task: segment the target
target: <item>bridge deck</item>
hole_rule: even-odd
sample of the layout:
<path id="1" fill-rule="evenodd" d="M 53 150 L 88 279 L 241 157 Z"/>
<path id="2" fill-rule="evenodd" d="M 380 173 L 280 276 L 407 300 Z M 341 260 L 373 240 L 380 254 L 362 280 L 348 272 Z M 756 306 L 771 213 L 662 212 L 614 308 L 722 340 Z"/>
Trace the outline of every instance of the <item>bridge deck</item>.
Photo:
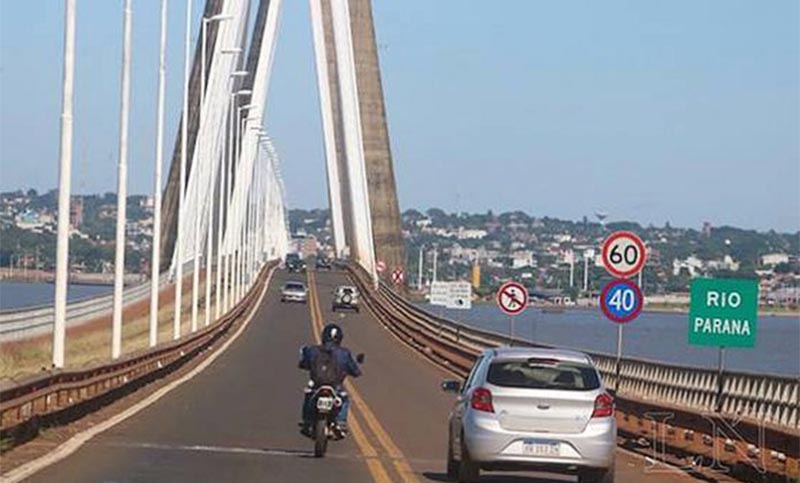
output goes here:
<path id="1" fill-rule="evenodd" d="M 310 273 L 308 279 L 317 290 L 308 305 L 280 304 L 278 292 L 284 281 L 302 277 L 277 272 L 261 307 L 242 336 L 214 363 L 188 383 L 180 386 L 151 406 L 89 441 L 70 457 L 36 474 L 33 481 L 110 481 L 127 482 L 150 481 L 320 481 L 343 482 L 370 481 L 445 481 L 444 466 L 447 415 L 453 397 L 438 391 L 439 382 L 448 375 L 409 350 L 375 322 L 367 312 L 342 314 L 330 312 L 331 293 L 336 285 L 345 282 L 345 274 L 334 272 Z M 311 442 L 298 433 L 301 393 L 306 377 L 296 366 L 299 347 L 311 341 L 322 320 L 335 320 L 345 328 L 346 344 L 355 352 L 366 352 L 365 374 L 352 387 L 351 435 L 346 441 L 330 444 L 328 457 L 318 460 L 310 456 Z M 645 474 L 643 459 L 619 452 L 617 460 L 617 480 L 621 482 L 657 482 L 689 481 L 688 477 L 670 470 Z M 481 481 L 494 482 L 535 481 L 539 482 L 572 481 L 569 477 L 517 474 L 486 475 Z"/>

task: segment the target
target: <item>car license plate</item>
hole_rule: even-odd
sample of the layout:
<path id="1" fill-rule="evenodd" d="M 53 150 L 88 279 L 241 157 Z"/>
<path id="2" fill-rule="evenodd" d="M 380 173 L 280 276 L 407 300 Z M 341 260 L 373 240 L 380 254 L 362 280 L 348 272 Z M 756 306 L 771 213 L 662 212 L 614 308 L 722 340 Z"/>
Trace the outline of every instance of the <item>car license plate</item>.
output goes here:
<path id="1" fill-rule="evenodd" d="M 560 456 L 560 447 L 559 443 L 554 441 L 534 440 L 524 440 L 522 448 L 523 454 L 533 456 Z"/>
<path id="2" fill-rule="evenodd" d="M 317 399 L 317 409 L 321 411 L 328 412 L 333 408 L 334 403 L 333 398 L 322 397 Z"/>

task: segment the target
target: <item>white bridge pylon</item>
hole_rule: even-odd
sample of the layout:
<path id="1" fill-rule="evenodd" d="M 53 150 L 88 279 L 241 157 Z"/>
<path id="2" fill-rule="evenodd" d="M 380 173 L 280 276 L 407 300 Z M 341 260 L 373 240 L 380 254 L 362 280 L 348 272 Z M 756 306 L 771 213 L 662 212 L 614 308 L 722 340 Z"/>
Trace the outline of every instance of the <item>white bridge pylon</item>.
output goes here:
<path id="1" fill-rule="evenodd" d="M 241 72 L 242 52 L 231 54 L 232 47 L 242 45 L 248 22 L 248 0 L 225 0 L 221 15 L 225 21 L 219 22 L 217 38 L 209 55 L 211 60 L 193 157 L 186 192 L 179 218 L 184 236 L 177 240 L 172 257 L 171 271 L 175 269 L 179 252 L 184 266 L 196 259 L 204 260 L 208 243 L 210 233 L 221 221 L 213 219 L 222 168 L 227 170 L 229 182 L 234 180 L 229 206 L 225 211 L 221 252 L 224 266 L 230 259 L 235 283 L 241 276 L 237 263 L 246 263 L 250 255 L 239 253 L 239 245 L 253 243 L 246 233 L 251 227 L 254 211 L 268 218 L 257 222 L 268 233 L 283 233 L 279 238 L 273 235 L 259 238 L 258 242 L 277 242 L 279 246 L 261 246 L 254 248 L 258 259 L 283 257 L 288 249 L 289 236 L 282 179 L 278 176 L 279 159 L 265 128 L 269 86 L 283 0 L 269 1 L 264 36 L 259 48 L 257 68 L 254 72 L 250 105 L 240 108 L 230 101 L 237 88 L 236 72 Z M 349 255 L 371 274 L 375 275 L 375 254 L 358 98 L 350 15 L 347 0 L 309 0 L 313 32 L 335 250 L 338 256 Z M 322 2 L 327 2 L 332 18 L 339 92 L 330 92 L 323 28 Z M 334 118 L 331 96 L 340 98 L 344 167 L 347 171 L 346 180 L 339 172 L 335 143 Z M 256 202 L 272 208 L 265 210 L 251 206 L 252 191 L 260 188 Z M 349 210 L 351 240 L 347 240 L 344 209 Z M 238 114 L 243 115 L 232 131 L 240 133 L 230 140 L 230 119 L 239 120 Z M 348 191 L 351 206 L 345 206 L 340 195 L 343 189 Z M 254 183 L 261 177 L 260 170 L 266 170 L 264 185 Z M 229 144 L 236 139 L 240 144 L 231 149 Z"/>

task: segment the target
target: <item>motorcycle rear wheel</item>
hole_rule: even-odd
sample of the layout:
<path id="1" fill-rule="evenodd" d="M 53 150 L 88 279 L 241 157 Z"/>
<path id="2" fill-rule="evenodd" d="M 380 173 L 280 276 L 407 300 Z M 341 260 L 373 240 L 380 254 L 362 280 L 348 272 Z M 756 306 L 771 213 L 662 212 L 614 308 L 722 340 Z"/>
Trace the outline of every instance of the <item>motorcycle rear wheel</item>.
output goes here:
<path id="1" fill-rule="evenodd" d="M 324 457 L 327 447 L 327 443 L 328 441 L 326 427 L 328 422 L 324 419 L 320 419 L 316 421 L 314 436 L 315 441 L 314 452 L 314 456 L 319 458 L 320 457 Z"/>

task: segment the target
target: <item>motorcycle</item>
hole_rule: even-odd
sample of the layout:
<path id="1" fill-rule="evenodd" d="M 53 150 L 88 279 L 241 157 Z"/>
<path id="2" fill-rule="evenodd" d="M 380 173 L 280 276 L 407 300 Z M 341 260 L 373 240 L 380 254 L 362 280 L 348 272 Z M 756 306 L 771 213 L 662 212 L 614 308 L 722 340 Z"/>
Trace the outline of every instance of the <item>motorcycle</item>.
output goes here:
<path id="1" fill-rule="evenodd" d="M 339 429 L 336 423 L 337 417 L 347 395 L 345 391 L 337 391 L 332 385 L 322 385 L 318 387 L 312 387 L 310 382 L 306 391 L 312 392 L 311 401 L 311 406 L 313 410 L 312 426 L 310 436 L 314 441 L 314 457 L 324 457 L 327 450 L 327 444 L 330 439 L 337 440 L 344 439 L 345 435 Z M 361 365 L 364 360 L 364 354 L 358 354 L 356 360 Z"/>

